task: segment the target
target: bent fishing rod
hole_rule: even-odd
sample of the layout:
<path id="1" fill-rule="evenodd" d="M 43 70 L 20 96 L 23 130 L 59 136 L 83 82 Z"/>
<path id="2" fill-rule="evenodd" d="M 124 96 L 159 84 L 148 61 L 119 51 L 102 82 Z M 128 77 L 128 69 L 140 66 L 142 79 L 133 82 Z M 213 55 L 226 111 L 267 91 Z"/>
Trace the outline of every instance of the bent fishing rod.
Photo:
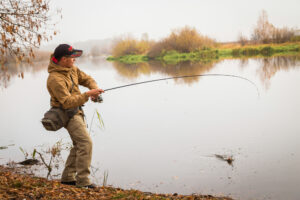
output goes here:
<path id="1" fill-rule="evenodd" d="M 215 76 L 230 77 L 237 78 L 248 81 L 250 83 L 255 86 L 256 90 L 257 90 L 258 96 L 259 98 L 260 94 L 258 88 L 254 82 L 244 77 L 235 75 L 227 74 L 200 74 L 196 75 L 190 75 L 178 76 L 163 78 L 151 80 L 139 82 L 134 83 L 130 84 L 124 85 L 119 86 L 106 89 L 104 89 L 104 92 L 113 90 L 128 87 L 143 84 L 153 82 L 168 80 L 173 79 L 190 78 L 194 77 L 209 76 Z"/>

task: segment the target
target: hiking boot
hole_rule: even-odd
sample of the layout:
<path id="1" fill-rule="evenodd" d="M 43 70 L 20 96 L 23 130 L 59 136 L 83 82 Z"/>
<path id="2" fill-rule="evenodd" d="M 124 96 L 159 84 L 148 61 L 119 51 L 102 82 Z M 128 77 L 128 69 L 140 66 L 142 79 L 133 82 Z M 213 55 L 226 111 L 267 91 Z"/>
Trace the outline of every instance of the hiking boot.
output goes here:
<path id="1" fill-rule="evenodd" d="M 68 185 L 76 186 L 74 185 L 76 185 L 76 181 L 72 181 L 68 182 L 61 181 L 61 184 Z"/>
<path id="2" fill-rule="evenodd" d="M 91 185 L 88 185 L 80 187 L 81 188 L 90 189 L 94 189 L 98 187 L 98 186 L 94 184 L 89 184 Z"/>

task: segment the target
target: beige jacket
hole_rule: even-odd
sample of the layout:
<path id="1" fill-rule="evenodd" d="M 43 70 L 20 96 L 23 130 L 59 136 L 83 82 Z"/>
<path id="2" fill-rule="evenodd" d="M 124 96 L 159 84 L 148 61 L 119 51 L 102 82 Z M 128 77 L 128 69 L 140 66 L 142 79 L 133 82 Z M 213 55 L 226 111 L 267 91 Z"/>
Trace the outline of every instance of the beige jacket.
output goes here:
<path id="1" fill-rule="evenodd" d="M 56 64 L 50 59 L 48 70 L 49 74 L 47 82 L 47 88 L 50 94 L 51 98 L 51 107 L 58 107 L 62 106 L 65 109 L 77 107 L 82 105 L 88 101 L 88 95 L 85 93 L 81 93 L 79 89 L 78 84 L 89 88 L 90 89 L 94 89 L 98 88 L 96 82 L 88 75 L 83 72 L 75 66 L 68 68 L 60 66 Z M 72 86 L 71 75 L 74 82 L 74 86 L 72 92 L 70 92 Z"/>

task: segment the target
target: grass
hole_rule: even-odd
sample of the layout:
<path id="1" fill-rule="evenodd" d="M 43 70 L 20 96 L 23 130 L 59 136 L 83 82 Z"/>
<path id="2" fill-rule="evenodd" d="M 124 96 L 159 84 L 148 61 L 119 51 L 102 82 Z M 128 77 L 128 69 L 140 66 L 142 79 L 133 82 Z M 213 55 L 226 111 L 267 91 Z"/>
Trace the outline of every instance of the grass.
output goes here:
<path id="1" fill-rule="evenodd" d="M 100 127 L 102 129 L 106 128 L 105 127 L 104 122 L 102 117 L 96 108 L 97 117 L 99 121 Z"/>
<path id="2" fill-rule="evenodd" d="M 105 129 L 105 127 L 103 119 L 101 115 L 97 109 L 95 109 L 95 110 L 92 117 L 90 125 L 89 133 L 91 136 L 92 127 L 95 115 L 96 113 L 99 123 L 99 128 L 103 130 Z"/>
<path id="3" fill-rule="evenodd" d="M 179 62 L 188 61 L 195 61 L 210 62 L 213 60 L 219 59 L 218 58 L 218 52 L 215 50 L 205 50 L 201 51 L 197 51 L 188 53 L 181 53 L 174 51 L 172 51 L 166 52 L 166 54 L 156 58 L 155 59 L 166 63 L 169 64 L 175 64 Z"/>
<path id="4" fill-rule="evenodd" d="M 122 56 L 117 58 L 112 57 L 108 57 L 107 60 L 112 61 L 118 61 L 124 63 L 130 64 L 134 64 L 138 63 L 147 62 L 149 60 L 147 56 L 143 55 L 124 55 L 126 56 Z"/>
<path id="5" fill-rule="evenodd" d="M 105 186 L 103 187 L 107 186 L 108 176 L 108 171 L 104 171 L 103 176 L 103 181 L 102 186 Z"/>
<path id="6" fill-rule="evenodd" d="M 255 56 L 259 55 L 266 56 L 270 56 L 276 54 L 288 54 L 296 52 L 300 52 L 300 45 L 297 43 L 292 43 L 292 44 L 272 45 L 267 45 L 247 46 L 243 47 L 230 49 L 232 50 L 232 55 L 236 57 L 243 56 Z"/>
<path id="7" fill-rule="evenodd" d="M 169 64 L 173 64 L 184 61 L 203 61 L 203 62 L 221 59 L 232 58 L 257 57 L 261 57 L 277 55 L 287 55 L 298 54 L 300 51 L 300 42 L 295 42 L 293 43 L 274 44 L 270 44 L 248 45 L 242 46 L 238 44 L 231 44 L 219 45 L 217 48 L 207 49 L 186 53 L 181 53 L 173 50 L 165 52 L 157 57 L 151 59 L 145 55 L 128 55 L 117 58 L 110 57 L 106 59 L 112 61 L 117 61 L 128 64 L 134 64 L 139 63 L 146 62 L 152 59 L 161 61 Z"/>

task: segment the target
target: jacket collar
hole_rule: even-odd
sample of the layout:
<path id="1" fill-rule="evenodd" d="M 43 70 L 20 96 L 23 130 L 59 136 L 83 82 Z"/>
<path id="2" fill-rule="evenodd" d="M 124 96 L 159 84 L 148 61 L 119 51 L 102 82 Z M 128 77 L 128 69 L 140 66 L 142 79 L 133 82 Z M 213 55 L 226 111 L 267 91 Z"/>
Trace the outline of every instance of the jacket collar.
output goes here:
<path id="1" fill-rule="evenodd" d="M 53 62 L 52 60 L 53 54 L 50 57 L 50 59 L 48 67 L 48 73 L 56 72 L 61 73 L 66 75 L 69 74 L 72 69 L 73 67 L 74 69 L 74 66 L 70 68 L 68 67 L 64 67 Z"/>

